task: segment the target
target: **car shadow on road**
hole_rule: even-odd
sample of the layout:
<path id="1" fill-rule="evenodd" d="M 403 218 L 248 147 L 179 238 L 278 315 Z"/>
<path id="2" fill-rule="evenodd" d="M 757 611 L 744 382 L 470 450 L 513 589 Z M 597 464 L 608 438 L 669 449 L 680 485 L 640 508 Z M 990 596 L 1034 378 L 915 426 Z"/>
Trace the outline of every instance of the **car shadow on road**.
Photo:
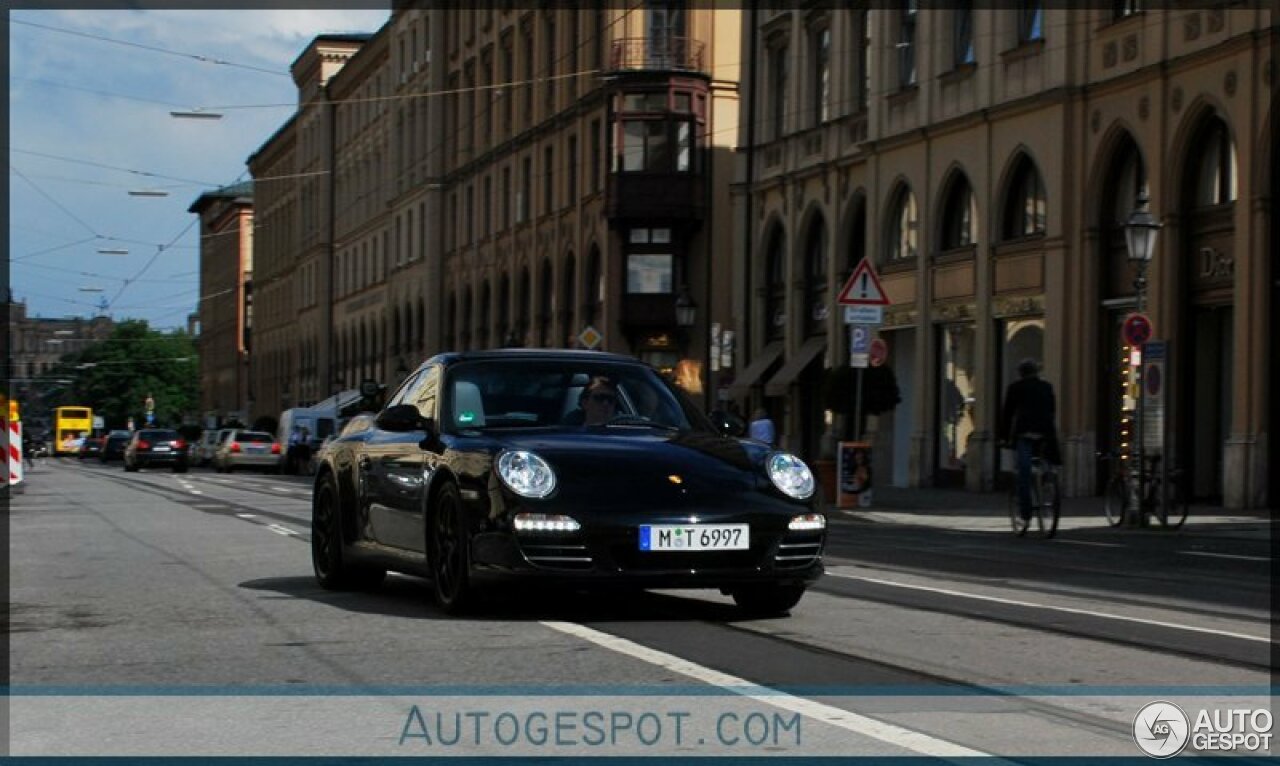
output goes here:
<path id="1" fill-rule="evenodd" d="M 693 621 L 732 622 L 749 618 L 733 603 L 709 600 L 688 595 L 630 589 L 581 590 L 569 588 L 527 587 L 484 590 L 481 600 L 464 614 L 456 617 L 446 613 L 434 603 L 430 581 L 404 576 L 390 575 L 379 587 L 362 590 L 331 591 L 321 588 L 311 576 L 264 578 L 240 583 L 241 588 L 262 592 L 267 599 L 303 599 L 356 613 L 415 619 L 518 621 L 612 622 Z"/>

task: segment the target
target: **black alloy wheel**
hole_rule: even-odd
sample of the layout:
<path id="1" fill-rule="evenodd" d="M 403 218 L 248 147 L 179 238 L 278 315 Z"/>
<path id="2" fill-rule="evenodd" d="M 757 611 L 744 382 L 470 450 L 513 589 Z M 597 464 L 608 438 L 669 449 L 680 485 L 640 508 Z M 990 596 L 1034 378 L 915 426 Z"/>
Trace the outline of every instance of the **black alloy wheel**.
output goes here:
<path id="1" fill-rule="evenodd" d="M 375 589 L 385 580 L 386 570 L 350 565 L 345 561 L 342 544 L 340 506 L 340 498 L 335 478 L 329 473 L 320 483 L 313 498 L 311 540 L 313 570 L 318 583 L 327 590 L 364 589 Z"/>
<path id="2" fill-rule="evenodd" d="M 461 504 L 458 491 L 452 483 L 445 483 L 436 494 L 432 511 L 428 546 L 435 598 L 441 609 L 450 614 L 460 614 L 470 606 L 473 599 L 473 591 L 469 582 L 469 559 L 468 542 L 462 526 Z"/>
<path id="3" fill-rule="evenodd" d="M 775 616 L 785 614 L 799 602 L 805 591 L 804 585 L 757 585 L 737 588 L 732 591 L 732 597 L 741 610 L 753 617 Z"/>

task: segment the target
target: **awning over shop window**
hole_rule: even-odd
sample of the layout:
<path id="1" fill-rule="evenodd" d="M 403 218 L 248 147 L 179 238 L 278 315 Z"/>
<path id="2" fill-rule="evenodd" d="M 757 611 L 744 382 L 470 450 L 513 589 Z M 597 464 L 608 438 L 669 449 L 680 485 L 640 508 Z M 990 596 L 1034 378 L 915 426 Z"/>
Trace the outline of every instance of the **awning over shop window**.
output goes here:
<path id="1" fill-rule="evenodd" d="M 825 337 L 814 337 L 806 341 L 795 355 L 789 358 L 783 366 L 767 383 L 765 387 L 765 396 L 780 396 L 785 395 L 789 386 L 805 367 L 819 354 L 823 352 L 826 347 L 827 341 Z"/>
<path id="2" fill-rule="evenodd" d="M 782 341 L 776 341 L 766 345 L 761 352 L 735 379 L 728 391 L 731 398 L 741 398 L 749 395 L 751 387 L 760 379 L 763 374 L 779 357 L 782 351 Z"/>

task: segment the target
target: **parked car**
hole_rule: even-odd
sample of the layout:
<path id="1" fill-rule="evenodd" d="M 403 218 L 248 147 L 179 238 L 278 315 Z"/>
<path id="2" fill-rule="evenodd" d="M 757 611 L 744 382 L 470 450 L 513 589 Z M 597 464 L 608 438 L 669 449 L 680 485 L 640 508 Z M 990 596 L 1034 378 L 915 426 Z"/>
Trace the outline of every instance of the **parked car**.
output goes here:
<path id="1" fill-rule="evenodd" d="M 110 432 L 105 438 L 99 458 L 102 463 L 106 463 L 112 460 L 123 459 L 124 455 L 125 449 L 133 433 L 126 430 L 116 430 Z"/>
<path id="2" fill-rule="evenodd" d="M 130 472 L 156 465 L 169 465 L 175 473 L 187 472 L 188 468 L 188 444 L 175 429 L 142 429 L 133 433 L 125 448 L 123 457 L 125 470 Z"/>
<path id="3" fill-rule="evenodd" d="M 85 436 L 82 441 L 78 453 L 78 459 L 83 460 L 87 458 L 100 455 L 105 437 L 99 436 Z"/>
<path id="4" fill-rule="evenodd" d="M 238 468 L 253 467 L 278 473 L 280 468 L 281 445 L 268 432 L 232 429 L 218 445 L 212 464 L 218 472 L 229 473 Z"/>
<path id="5" fill-rule="evenodd" d="M 748 614 L 776 614 L 788 611 L 821 574 L 826 518 L 819 510 L 814 475 L 803 461 L 791 454 L 720 432 L 689 398 L 653 368 L 630 357 L 598 352 L 509 349 L 437 355 L 410 374 L 375 418 L 354 419 L 324 451 L 314 486 L 311 541 L 314 575 L 327 589 L 376 586 L 389 570 L 430 578 L 437 603 L 447 612 L 461 611 L 474 601 L 477 589 L 495 581 L 570 583 L 583 586 L 714 588 L 729 593 Z M 615 411 L 607 421 L 585 416 L 586 405 L 612 401 Z M 600 375 L 610 381 L 615 395 L 598 389 Z"/>

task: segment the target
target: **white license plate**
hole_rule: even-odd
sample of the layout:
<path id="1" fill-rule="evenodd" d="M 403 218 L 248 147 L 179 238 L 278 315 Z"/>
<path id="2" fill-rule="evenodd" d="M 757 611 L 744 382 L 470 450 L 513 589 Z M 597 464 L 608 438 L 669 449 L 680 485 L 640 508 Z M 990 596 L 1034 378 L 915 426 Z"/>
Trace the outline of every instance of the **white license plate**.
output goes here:
<path id="1" fill-rule="evenodd" d="M 170 451 L 170 446 L 156 446 L 153 451 L 160 452 L 166 452 Z"/>
<path id="2" fill-rule="evenodd" d="M 688 524 L 686 525 L 640 525 L 639 548 L 643 551 L 696 551 L 719 550 L 744 550 L 749 548 L 749 524 Z"/>

